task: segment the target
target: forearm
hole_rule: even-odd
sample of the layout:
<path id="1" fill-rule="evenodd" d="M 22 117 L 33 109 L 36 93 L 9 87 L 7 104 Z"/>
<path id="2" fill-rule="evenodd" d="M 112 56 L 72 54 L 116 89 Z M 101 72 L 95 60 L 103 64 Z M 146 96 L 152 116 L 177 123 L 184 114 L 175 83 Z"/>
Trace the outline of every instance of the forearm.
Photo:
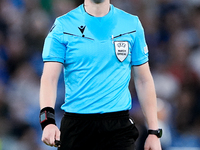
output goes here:
<path id="1" fill-rule="evenodd" d="M 54 108 L 57 94 L 57 82 L 53 80 L 50 78 L 47 77 L 49 76 L 42 75 L 41 79 L 40 92 L 40 107 L 41 109 L 45 107 L 50 107 Z"/>
<path id="2" fill-rule="evenodd" d="M 147 123 L 149 129 L 158 129 L 157 114 L 157 102 L 155 88 L 153 78 L 150 71 L 148 63 L 146 63 L 140 66 L 133 67 L 133 73 L 135 84 L 136 89 L 140 104 L 146 119 Z"/>
<path id="3" fill-rule="evenodd" d="M 136 88 L 139 100 L 144 114 L 147 122 L 149 130 L 150 129 L 158 129 L 157 114 L 157 103 L 155 90 L 154 83 L 152 77 L 149 80 L 145 81 L 137 81 L 136 86 Z"/>
<path id="4" fill-rule="evenodd" d="M 41 78 L 40 93 L 40 107 L 41 109 L 45 107 L 50 107 L 54 108 L 56 100 L 57 94 L 57 85 L 60 73 L 62 68 L 62 64 L 61 63 L 53 62 L 49 62 L 44 64 L 43 73 Z"/>

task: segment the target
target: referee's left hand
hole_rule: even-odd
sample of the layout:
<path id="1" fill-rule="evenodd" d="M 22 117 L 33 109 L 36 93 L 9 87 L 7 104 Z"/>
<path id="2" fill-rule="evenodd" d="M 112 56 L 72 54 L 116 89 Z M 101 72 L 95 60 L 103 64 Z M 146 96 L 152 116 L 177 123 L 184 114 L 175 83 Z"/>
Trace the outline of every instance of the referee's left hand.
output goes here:
<path id="1" fill-rule="evenodd" d="M 145 143 L 144 150 L 161 150 L 161 147 L 160 140 L 157 136 L 153 135 L 148 135 L 148 136 Z"/>
<path id="2" fill-rule="evenodd" d="M 50 146 L 59 147 L 60 145 L 59 146 L 56 142 L 55 144 L 55 141 L 60 141 L 60 131 L 57 126 L 53 124 L 50 124 L 48 125 L 44 128 L 42 136 L 42 140 L 45 144 Z"/>

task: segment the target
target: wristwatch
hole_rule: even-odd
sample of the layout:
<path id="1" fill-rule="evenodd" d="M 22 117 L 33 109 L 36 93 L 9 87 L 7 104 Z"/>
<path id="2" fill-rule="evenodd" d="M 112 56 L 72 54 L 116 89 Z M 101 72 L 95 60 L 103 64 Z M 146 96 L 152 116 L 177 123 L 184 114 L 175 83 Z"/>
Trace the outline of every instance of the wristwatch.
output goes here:
<path id="1" fill-rule="evenodd" d="M 162 129 L 157 129 L 159 130 L 148 130 L 148 136 L 150 134 L 154 134 L 155 135 L 159 138 L 163 137 L 162 136 Z"/>
<path id="2" fill-rule="evenodd" d="M 46 121 L 47 119 L 48 121 L 48 118 L 54 119 L 55 121 L 55 117 L 54 114 L 47 111 L 45 111 L 41 113 L 40 116 L 40 123 L 42 123 Z"/>

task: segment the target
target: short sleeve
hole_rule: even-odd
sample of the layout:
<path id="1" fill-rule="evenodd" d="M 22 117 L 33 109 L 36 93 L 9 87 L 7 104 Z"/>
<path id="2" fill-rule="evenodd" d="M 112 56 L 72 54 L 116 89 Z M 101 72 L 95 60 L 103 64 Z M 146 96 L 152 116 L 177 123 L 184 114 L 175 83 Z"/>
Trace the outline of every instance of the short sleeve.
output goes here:
<path id="1" fill-rule="evenodd" d="M 45 39 L 43 50 L 42 57 L 44 62 L 53 61 L 63 63 L 65 62 L 65 58 L 66 48 L 65 44 L 63 42 L 63 32 L 62 25 L 56 18 L 55 22 L 46 38 Z"/>
<path id="2" fill-rule="evenodd" d="M 144 30 L 140 21 L 138 17 L 137 18 L 137 25 L 135 37 L 133 46 L 131 56 L 131 65 L 141 65 L 147 62 L 148 60 L 148 49 L 145 38 L 144 31 Z"/>

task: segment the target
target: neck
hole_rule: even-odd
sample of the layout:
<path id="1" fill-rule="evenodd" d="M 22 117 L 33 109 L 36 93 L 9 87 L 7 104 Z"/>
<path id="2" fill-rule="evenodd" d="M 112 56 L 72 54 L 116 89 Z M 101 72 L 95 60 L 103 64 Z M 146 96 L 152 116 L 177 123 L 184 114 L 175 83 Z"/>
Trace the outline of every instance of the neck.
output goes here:
<path id="1" fill-rule="evenodd" d="M 95 3 L 94 0 L 85 0 L 84 5 L 85 11 L 89 14 L 96 17 L 102 17 L 109 13 L 110 9 L 110 4 L 109 0 L 104 0 L 104 1 L 99 3 Z"/>

